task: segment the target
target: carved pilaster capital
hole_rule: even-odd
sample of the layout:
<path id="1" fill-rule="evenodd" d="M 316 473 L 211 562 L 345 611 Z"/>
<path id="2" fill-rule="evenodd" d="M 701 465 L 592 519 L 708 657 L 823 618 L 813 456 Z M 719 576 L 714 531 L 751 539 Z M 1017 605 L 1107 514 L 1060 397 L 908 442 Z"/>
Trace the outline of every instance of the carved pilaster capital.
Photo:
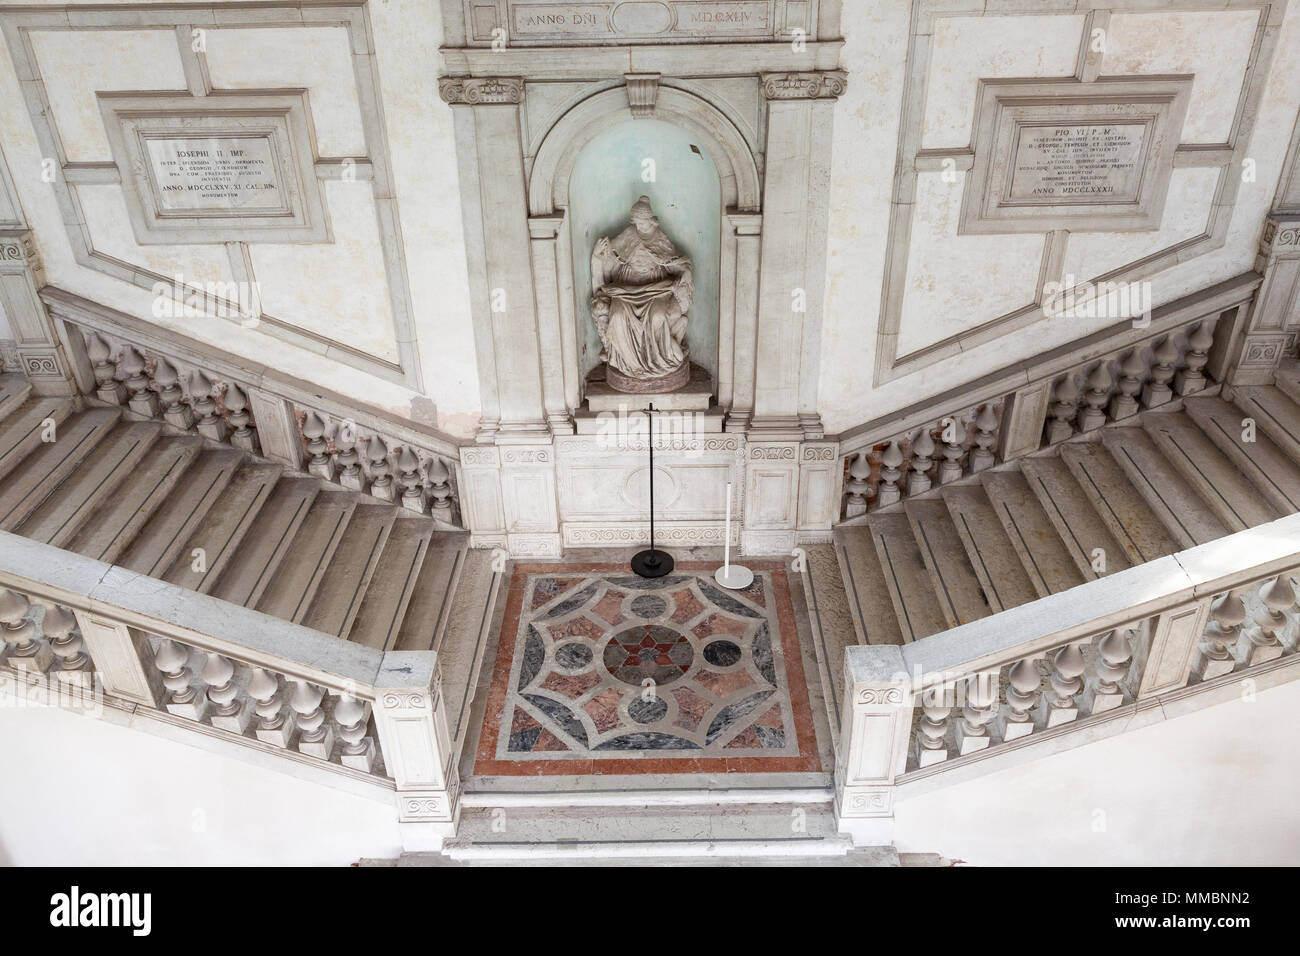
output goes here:
<path id="1" fill-rule="evenodd" d="M 1300 217 L 1284 217 L 1272 216 L 1266 219 L 1259 249 L 1264 256 L 1279 256 L 1289 258 L 1300 257 Z"/>
<path id="2" fill-rule="evenodd" d="M 32 232 L 25 230 L 0 230 L 0 271 L 11 273 L 29 272 L 37 288 L 43 285 L 43 266 Z"/>
<path id="3" fill-rule="evenodd" d="M 847 74 L 843 71 L 820 71 L 816 72 L 784 73 L 762 74 L 763 93 L 765 98 L 779 100 L 835 98 L 843 94 L 847 87 Z"/>
<path id="4" fill-rule="evenodd" d="M 648 118 L 653 116 L 657 100 L 657 96 L 661 74 L 657 73 L 627 73 L 625 77 L 629 105 L 634 118 Z"/>
<path id="5" fill-rule="evenodd" d="M 519 77 L 441 77 L 439 81 L 439 92 L 442 99 L 450 105 L 516 105 L 522 102 L 523 80 Z"/>

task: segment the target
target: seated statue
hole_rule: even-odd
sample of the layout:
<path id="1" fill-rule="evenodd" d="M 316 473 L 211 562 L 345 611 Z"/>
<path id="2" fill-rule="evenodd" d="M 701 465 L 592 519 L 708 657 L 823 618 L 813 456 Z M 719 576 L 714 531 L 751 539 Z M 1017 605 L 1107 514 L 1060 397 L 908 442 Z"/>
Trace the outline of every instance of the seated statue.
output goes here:
<path id="1" fill-rule="evenodd" d="M 593 294 L 589 303 L 602 345 L 601 358 L 607 362 L 607 383 L 622 391 L 646 393 L 669 391 L 684 385 L 689 377 L 688 350 L 685 341 L 688 314 L 694 291 L 691 261 L 680 255 L 660 227 L 647 196 L 641 196 L 630 210 L 631 224 L 615 237 L 601 237 L 596 241 L 591 262 Z"/>

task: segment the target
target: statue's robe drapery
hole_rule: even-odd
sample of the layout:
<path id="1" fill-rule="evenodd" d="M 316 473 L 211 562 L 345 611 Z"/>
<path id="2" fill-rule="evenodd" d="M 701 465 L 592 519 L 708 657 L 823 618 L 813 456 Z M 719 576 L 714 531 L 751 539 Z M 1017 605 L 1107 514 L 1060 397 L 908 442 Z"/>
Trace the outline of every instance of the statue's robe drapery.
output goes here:
<path id="1" fill-rule="evenodd" d="M 646 236 L 630 225 L 612 240 L 603 238 L 596 243 L 592 258 L 592 312 L 610 364 L 625 375 L 643 378 L 657 377 L 674 371 L 687 361 L 688 351 L 684 343 L 688 311 L 693 297 L 693 279 L 689 260 L 678 255 L 670 240 L 657 226 Z"/>

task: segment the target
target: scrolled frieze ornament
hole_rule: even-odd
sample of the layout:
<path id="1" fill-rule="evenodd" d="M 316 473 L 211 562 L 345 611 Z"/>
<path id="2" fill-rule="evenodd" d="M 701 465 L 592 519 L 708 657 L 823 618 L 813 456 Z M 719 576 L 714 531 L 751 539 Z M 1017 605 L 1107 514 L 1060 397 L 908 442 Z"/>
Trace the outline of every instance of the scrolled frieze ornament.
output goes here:
<path id="1" fill-rule="evenodd" d="M 821 71 L 813 72 L 763 74 L 762 79 L 764 96 L 768 99 L 806 99 L 835 98 L 843 94 L 847 87 L 847 74 L 842 71 Z"/>
<path id="2" fill-rule="evenodd" d="M 482 78 L 460 77 L 442 77 L 439 81 L 439 92 L 442 99 L 449 104 L 479 105 L 518 104 L 522 102 L 523 80 L 517 77 L 490 77 Z"/>

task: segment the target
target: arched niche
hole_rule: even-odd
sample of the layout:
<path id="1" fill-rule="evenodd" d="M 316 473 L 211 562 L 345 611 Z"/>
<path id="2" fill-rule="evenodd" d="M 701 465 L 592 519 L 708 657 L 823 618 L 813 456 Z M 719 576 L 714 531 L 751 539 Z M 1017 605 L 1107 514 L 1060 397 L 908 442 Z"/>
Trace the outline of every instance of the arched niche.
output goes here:
<path id="1" fill-rule="evenodd" d="M 638 119 L 610 126 L 586 143 L 573 164 L 567 214 L 574 285 L 574 308 L 577 319 L 579 373 L 584 379 L 599 362 L 600 341 L 589 311 L 591 251 L 598 237 L 616 235 L 628 226 L 629 209 L 641 194 L 649 197 L 660 224 L 679 252 L 692 260 L 695 294 L 688 318 L 687 341 L 692 362 L 717 377 L 720 240 L 721 236 L 721 188 L 718 174 L 709 154 L 694 143 L 690 134 L 680 126 L 659 119 Z"/>
<path id="2" fill-rule="evenodd" d="M 698 95 L 661 85 L 650 122 L 668 124 L 675 129 L 674 138 L 700 149 L 699 158 L 709 160 L 718 185 L 713 201 L 718 234 L 716 249 L 709 249 L 717 265 L 716 333 L 700 344 L 716 356 L 713 385 L 719 405 L 745 419 L 752 408 L 754 339 L 757 325 L 758 243 L 762 186 L 756 161 L 741 133 L 725 115 Z M 588 268 L 574 269 L 579 257 L 590 257 L 587 222 L 574 224 L 574 189 L 607 190 L 609 183 L 582 183 L 574 174 L 581 158 L 594 141 L 598 152 L 603 138 L 648 122 L 632 115 L 625 87 L 598 92 L 568 109 L 547 132 L 534 158 L 528 182 L 528 198 L 533 239 L 537 300 L 541 315 L 556 315 L 562 338 L 565 403 L 572 412 L 580 405 L 586 374 L 596 362 L 591 347 L 595 334 L 585 302 L 589 292 Z M 667 206 L 655 201 L 657 191 L 671 204 L 671 191 L 641 182 L 639 169 L 628 177 L 629 200 L 623 206 L 623 219 L 595 235 L 608 235 L 626 226 L 626 210 L 640 193 L 650 196 L 668 234 L 685 254 L 697 255 L 681 228 L 675 228 Z M 696 356 L 697 343 L 689 340 L 694 361 L 703 365 Z"/>

